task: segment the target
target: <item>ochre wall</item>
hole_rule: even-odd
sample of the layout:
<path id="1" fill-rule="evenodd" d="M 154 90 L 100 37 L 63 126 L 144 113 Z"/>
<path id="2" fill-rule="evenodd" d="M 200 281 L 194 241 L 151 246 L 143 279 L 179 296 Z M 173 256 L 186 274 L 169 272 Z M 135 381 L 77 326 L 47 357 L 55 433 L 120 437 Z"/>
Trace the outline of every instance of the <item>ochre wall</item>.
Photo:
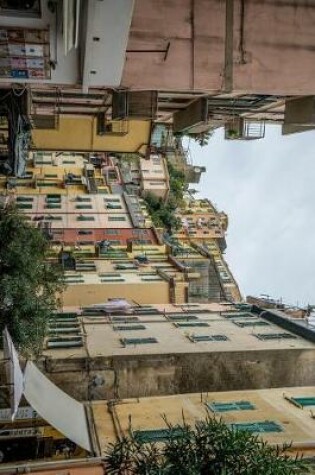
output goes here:
<path id="1" fill-rule="evenodd" d="M 151 125 L 150 121 L 138 120 L 129 121 L 129 131 L 127 135 L 119 136 L 104 135 L 102 136 L 96 134 L 96 120 L 92 117 L 85 117 L 61 116 L 59 120 L 59 129 L 33 129 L 32 136 L 34 147 L 40 150 L 86 151 L 135 152 L 142 146 L 140 151 L 144 151 L 143 144 L 148 144 L 150 135 L 150 129 Z"/>
<path id="2" fill-rule="evenodd" d="M 63 305 L 68 306 L 82 306 L 102 303 L 106 301 L 110 298 L 126 298 L 140 304 L 165 304 L 170 302 L 169 293 L 169 283 L 161 280 L 160 282 L 136 283 L 127 283 L 120 282 L 114 283 L 92 284 L 87 284 L 69 285 L 63 293 L 62 298 Z"/>

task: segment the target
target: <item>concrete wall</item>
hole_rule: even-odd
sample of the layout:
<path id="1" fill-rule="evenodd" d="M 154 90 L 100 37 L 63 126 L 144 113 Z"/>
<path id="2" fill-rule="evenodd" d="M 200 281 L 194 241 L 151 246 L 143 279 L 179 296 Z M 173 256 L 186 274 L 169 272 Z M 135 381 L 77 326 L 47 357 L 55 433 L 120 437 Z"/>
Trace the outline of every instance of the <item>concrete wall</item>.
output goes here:
<path id="1" fill-rule="evenodd" d="M 45 365 L 47 376 L 67 392 L 78 399 L 86 399 L 88 395 L 93 399 L 119 397 L 123 398 L 195 392 L 219 391 L 297 386 L 309 386 L 315 384 L 314 366 L 315 362 L 315 350 L 296 349 L 294 350 L 242 351 L 233 352 L 156 355 L 130 355 L 105 358 L 84 358 L 76 360 L 70 358 L 57 360 L 47 360 Z M 95 375 L 103 377 L 104 385 L 94 389 L 90 383 Z"/>
<path id="2" fill-rule="evenodd" d="M 121 136 L 117 136 L 105 135 L 101 136 L 96 134 L 96 119 L 88 116 L 84 117 L 61 116 L 59 122 L 59 129 L 33 129 L 32 136 L 34 147 L 40 150 L 88 151 L 136 152 L 140 149 L 143 152 L 143 144 L 149 144 L 150 129 L 151 125 L 150 121 L 138 120 L 133 120 L 129 122 L 129 130 L 128 134 Z"/>

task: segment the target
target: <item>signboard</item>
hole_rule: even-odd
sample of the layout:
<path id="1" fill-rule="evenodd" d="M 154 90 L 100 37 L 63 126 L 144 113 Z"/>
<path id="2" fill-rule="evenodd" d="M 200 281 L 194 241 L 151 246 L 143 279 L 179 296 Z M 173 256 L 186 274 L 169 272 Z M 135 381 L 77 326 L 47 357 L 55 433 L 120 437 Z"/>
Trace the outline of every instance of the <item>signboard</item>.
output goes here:
<path id="1" fill-rule="evenodd" d="M 39 80 L 44 79 L 50 79 L 50 59 L 49 36 L 49 30 L 13 28 L 6 28 L 2 26 L 0 28 L 0 78 L 33 79 Z"/>

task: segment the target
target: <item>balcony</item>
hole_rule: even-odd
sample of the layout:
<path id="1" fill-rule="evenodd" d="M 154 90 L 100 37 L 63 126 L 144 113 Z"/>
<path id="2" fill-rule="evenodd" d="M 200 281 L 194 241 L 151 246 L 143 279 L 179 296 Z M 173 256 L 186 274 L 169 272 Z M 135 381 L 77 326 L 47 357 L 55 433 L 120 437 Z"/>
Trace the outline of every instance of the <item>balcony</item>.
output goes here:
<path id="1" fill-rule="evenodd" d="M 264 138 L 265 134 L 265 121 L 255 121 L 247 119 L 241 117 L 237 117 L 230 121 L 225 124 L 225 140 L 255 140 Z"/>

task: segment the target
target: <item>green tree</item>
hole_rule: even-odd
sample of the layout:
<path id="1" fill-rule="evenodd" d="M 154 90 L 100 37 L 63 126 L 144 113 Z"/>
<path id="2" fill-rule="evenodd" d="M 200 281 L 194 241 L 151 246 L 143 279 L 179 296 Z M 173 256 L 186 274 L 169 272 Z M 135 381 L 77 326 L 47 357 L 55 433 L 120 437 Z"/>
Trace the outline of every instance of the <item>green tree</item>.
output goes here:
<path id="1" fill-rule="evenodd" d="M 43 341 L 47 331 L 47 324 L 52 312 L 57 309 L 58 305 L 57 293 L 63 290 L 63 273 L 59 264 L 48 261 L 49 243 L 40 230 L 30 225 L 25 217 L 19 213 L 15 206 L 9 205 L 0 211 L 0 312 L 1 316 L 0 327 L 2 331 L 6 325 L 14 341 L 22 352 L 27 355 L 39 355 L 42 349 Z"/>
<path id="2" fill-rule="evenodd" d="M 281 450 L 270 446 L 258 437 L 247 432 L 234 430 L 208 414 L 205 419 L 196 423 L 194 428 L 190 426 L 183 421 L 182 425 L 173 426 L 166 421 L 167 427 L 167 434 L 163 444 L 154 442 L 148 443 L 136 434 L 124 438 L 115 444 L 109 445 L 105 458 L 106 471 L 110 475 L 250 475 L 288 475 L 308 473 L 306 465 L 301 458 L 291 458 L 285 453 L 286 447 Z"/>
<path id="3" fill-rule="evenodd" d="M 174 214 L 176 207 L 176 199 L 174 202 L 174 198 L 170 197 L 166 203 L 160 198 L 156 197 L 153 193 L 147 193 L 144 198 L 150 215 L 153 222 L 157 227 L 162 227 L 167 230 L 171 233 L 173 229 L 174 230 L 179 229 L 180 225 L 180 221 Z"/>

